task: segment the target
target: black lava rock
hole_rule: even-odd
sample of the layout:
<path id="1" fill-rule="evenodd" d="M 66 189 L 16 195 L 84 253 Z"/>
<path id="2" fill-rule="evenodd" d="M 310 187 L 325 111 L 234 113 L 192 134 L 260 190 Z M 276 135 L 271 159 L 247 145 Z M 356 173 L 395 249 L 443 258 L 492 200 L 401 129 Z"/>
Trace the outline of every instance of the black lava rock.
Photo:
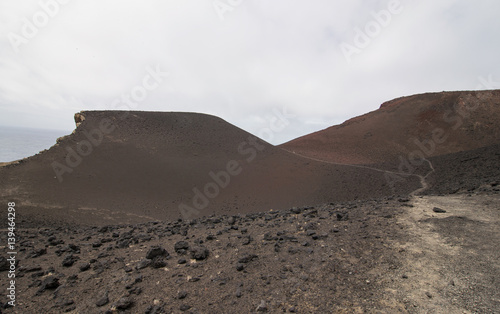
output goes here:
<path id="1" fill-rule="evenodd" d="M 125 310 L 133 306 L 133 301 L 131 298 L 127 297 L 123 297 L 119 299 L 115 304 L 116 309 L 121 310 Z"/>
<path id="2" fill-rule="evenodd" d="M 64 244 L 64 241 L 63 240 L 59 240 L 54 236 L 52 236 L 48 238 L 48 241 L 49 245 L 54 246 L 61 244 Z"/>
<path id="3" fill-rule="evenodd" d="M 189 244 L 185 241 L 180 241 L 175 243 L 174 248 L 175 252 L 179 254 L 186 254 L 186 253 L 189 249 Z"/>
<path id="4" fill-rule="evenodd" d="M 184 304 L 180 306 L 180 310 L 182 311 L 186 311 L 190 309 L 191 307 L 190 305 Z"/>
<path id="5" fill-rule="evenodd" d="M 59 287 L 60 285 L 59 280 L 57 277 L 53 276 L 47 276 L 42 282 L 40 288 L 37 293 L 41 293 L 45 291 L 46 290 L 53 290 Z"/>
<path id="6" fill-rule="evenodd" d="M 67 267 L 71 267 L 78 259 L 78 258 L 71 254 L 69 254 L 64 258 L 62 262 L 62 266 Z"/>
<path id="7" fill-rule="evenodd" d="M 199 247 L 195 247 L 191 249 L 191 255 L 193 259 L 199 260 L 203 260 L 209 257 L 209 251 L 206 247 L 200 246 Z"/>
<path id="8" fill-rule="evenodd" d="M 257 306 L 256 311 L 259 312 L 267 312 L 268 310 L 268 308 L 265 301 L 263 300 L 261 300 L 260 304 Z"/>
<path id="9" fill-rule="evenodd" d="M 247 236 L 243 238 L 242 245 L 247 245 L 251 243 L 252 239 L 252 237 L 251 236 Z"/>
<path id="10" fill-rule="evenodd" d="M 436 207 L 434 207 L 433 210 L 435 213 L 446 213 L 446 210 Z"/>
<path id="11" fill-rule="evenodd" d="M 97 301 L 95 303 L 97 307 L 101 307 L 109 303 L 108 292 L 106 291 L 102 293 L 97 297 Z"/>
<path id="12" fill-rule="evenodd" d="M 0 271 L 5 271 L 9 270 L 10 264 L 9 262 L 5 257 L 1 256 L 0 257 Z"/>
<path id="13" fill-rule="evenodd" d="M 303 210 L 303 209 L 295 207 L 291 208 L 290 211 L 294 214 L 300 214 Z"/>
<path id="14" fill-rule="evenodd" d="M 241 263 L 245 264 L 250 262 L 257 258 L 258 256 L 254 254 L 245 254 L 238 259 L 238 263 Z"/>
<path id="15" fill-rule="evenodd" d="M 169 255 L 167 251 L 163 248 L 159 246 L 154 246 L 150 248 L 146 255 L 146 259 L 150 259 L 151 260 L 155 258 L 156 257 L 163 256 L 167 256 Z"/>
<path id="16" fill-rule="evenodd" d="M 35 258 L 43 255 L 47 253 L 47 250 L 44 248 L 40 249 L 36 249 L 31 252 L 31 258 Z"/>
<path id="17" fill-rule="evenodd" d="M 177 297 L 177 299 L 182 300 L 180 299 L 185 299 L 187 297 L 188 293 L 185 291 L 179 291 Z"/>
<path id="18" fill-rule="evenodd" d="M 244 264 L 240 263 L 239 262 L 236 266 L 236 270 L 239 271 L 243 271 L 245 267 Z"/>
<path id="19" fill-rule="evenodd" d="M 143 269 L 151 265 L 152 261 L 153 260 L 147 259 L 143 259 L 137 263 L 136 268 L 138 270 Z"/>
<path id="20" fill-rule="evenodd" d="M 90 269 L 90 263 L 83 263 L 79 265 L 80 272 L 81 270 L 82 272 L 87 270 Z"/>
<path id="21" fill-rule="evenodd" d="M 166 266 L 167 266 L 167 264 L 163 257 L 156 257 L 152 262 L 152 267 L 155 268 L 162 268 Z"/>

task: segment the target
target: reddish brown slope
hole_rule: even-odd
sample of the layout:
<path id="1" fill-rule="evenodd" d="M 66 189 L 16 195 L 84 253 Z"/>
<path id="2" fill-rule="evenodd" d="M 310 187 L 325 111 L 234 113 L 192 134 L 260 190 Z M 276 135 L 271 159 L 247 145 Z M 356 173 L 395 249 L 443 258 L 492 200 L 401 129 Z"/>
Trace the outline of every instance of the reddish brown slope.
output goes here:
<path id="1" fill-rule="evenodd" d="M 500 90 L 473 92 L 475 91 L 430 93 L 399 98 L 385 103 L 377 110 L 349 120 L 343 123 L 309 135 L 304 136 L 281 145 L 280 147 L 296 153 L 318 159 L 347 164 L 362 164 L 377 163 L 397 159 L 400 155 L 407 159 L 412 152 L 428 157 L 470 150 L 499 143 L 500 135 Z"/>
<path id="2" fill-rule="evenodd" d="M 382 172 L 348 166 L 341 166 L 312 161 L 289 153 L 262 141 L 216 117 L 193 113 L 123 112 L 87 112 L 77 116 L 77 122 L 83 121 L 73 134 L 61 140 L 58 145 L 19 164 L 0 168 L 0 199 L 19 202 L 24 215 L 47 221 L 56 220 L 108 224 L 157 219 L 193 218 L 214 213 L 234 214 L 361 198 L 369 198 L 394 194 L 386 183 Z M 418 178 L 412 177 L 397 186 L 395 193 L 404 194 L 419 187 Z M 98 133 L 107 133 L 101 139 Z M 77 157 L 74 152 L 87 157 Z"/>

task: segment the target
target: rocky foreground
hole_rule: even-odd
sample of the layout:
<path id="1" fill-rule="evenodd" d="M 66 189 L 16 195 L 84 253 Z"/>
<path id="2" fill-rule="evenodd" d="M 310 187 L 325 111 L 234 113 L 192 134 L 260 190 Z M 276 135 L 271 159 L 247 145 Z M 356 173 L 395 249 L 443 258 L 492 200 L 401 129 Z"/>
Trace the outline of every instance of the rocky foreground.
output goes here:
<path id="1" fill-rule="evenodd" d="M 22 209 L 18 208 L 16 287 L 15 307 L 8 307 L 6 296 L 2 296 L 4 313 L 181 313 L 287 312 L 294 313 L 364 312 L 374 313 L 391 312 L 413 313 L 446 311 L 450 313 L 476 312 L 493 313 L 500 309 L 499 274 L 500 202 L 498 182 L 494 182 L 473 191 L 438 197 L 393 197 L 368 201 L 350 202 L 234 216 L 214 216 L 194 220 L 94 227 L 63 225 L 56 227 L 37 227 L 37 223 L 22 218 Z M 1 290 L 7 292 L 9 263 L 2 257 L 0 262 Z M 2 232 L 1 243 L 7 243 L 6 232 Z M 8 250 L 5 246 L 2 250 L 5 257 Z"/>

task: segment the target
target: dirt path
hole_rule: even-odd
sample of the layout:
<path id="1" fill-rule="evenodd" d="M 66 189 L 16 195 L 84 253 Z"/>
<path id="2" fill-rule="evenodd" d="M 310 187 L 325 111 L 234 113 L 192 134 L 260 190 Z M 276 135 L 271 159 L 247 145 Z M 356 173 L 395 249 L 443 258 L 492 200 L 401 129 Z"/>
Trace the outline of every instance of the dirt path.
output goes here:
<path id="1" fill-rule="evenodd" d="M 434 172 L 434 168 L 432 164 L 428 159 L 424 159 L 428 164 L 431 170 L 424 176 L 417 174 L 410 174 L 397 172 L 361 165 L 345 164 L 322 160 L 295 153 L 295 152 L 282 149 L 297 156 L 307 159 L 319 162 L 343 166 L 347 166 L 372 170 L 388 174 L 392 174 L 405 177 L 409 176 L 413 176 L 419 178 L 421 186 L 421 188 L 419 188 L 410 193 L 411 197 L 412 196 L 416 195 L 424 191 L 430 187 L 426 180 L 429 175 Z"/>
<path id="2" fill-rule="evenodd" d="M 408 242 L 394 243 L 395 249 L 403 253 L 404 258 L 403 265 L 393 276 L 394 286 L 388 289 L 387 293 L 396 294 L 398 299 L 402 300 L 410 313 L 497 313 L 500 309 L 500 220 L 500 195 L 455 195 L 453 196 L 430 196 L 414 198 L 411 206 L 397 221 L 408 233 L 409 238 Z M 435 207 L 445 209 L 446 213 L 437 213 L 433 211 Z"/>
<path id="3" fill-rule="evenodd" d="M 421 182 L 422 187 L 410 193 L 411 196 L 413 196 L 417 195 L 422 192 L 428 189 L 429 188 L 429 184 L 427 182 L 427 177 L 435 171 L 434 167 L 431 162 L 427 159 L 423 159 L 428 163 L 430 170 L 425 176 L 414 174 L 416 176 L 420 179 L 420 184 Z"/>

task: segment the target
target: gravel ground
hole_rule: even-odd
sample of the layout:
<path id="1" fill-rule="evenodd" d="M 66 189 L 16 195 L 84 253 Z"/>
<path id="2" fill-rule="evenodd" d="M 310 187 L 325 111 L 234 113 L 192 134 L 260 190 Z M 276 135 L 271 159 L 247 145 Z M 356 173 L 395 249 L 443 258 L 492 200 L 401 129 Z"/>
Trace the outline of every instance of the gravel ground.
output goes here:
<path id="1" fill-rule="evenodd" d="M 334 204 L 233 216 L 216 216 L 190 221 L 163 222 L 97 227 L 85 227 L 62 225 L 57 228 L 40 226 L 42 221 L 19 220 L 16 278 L 16 306 L 2 309 L 7 313 L 60 313 L 171 313 L 294 312 L 298 313 L 355 312 L 461 313 L 465 312 L 494 313 L 500 309 L 498 285 L 499 271 L 499 195 L 496 191 L 447 196 L 419 196 L 411 198 L 391 198 Z M 1 276 L 7 277 L 5 259 L 0 262 Z M 0 288 L 7 291 L 7 280 L 2 280 Z M 6 242 L 6 233 L 2 231 L 2 243 Z"/>

